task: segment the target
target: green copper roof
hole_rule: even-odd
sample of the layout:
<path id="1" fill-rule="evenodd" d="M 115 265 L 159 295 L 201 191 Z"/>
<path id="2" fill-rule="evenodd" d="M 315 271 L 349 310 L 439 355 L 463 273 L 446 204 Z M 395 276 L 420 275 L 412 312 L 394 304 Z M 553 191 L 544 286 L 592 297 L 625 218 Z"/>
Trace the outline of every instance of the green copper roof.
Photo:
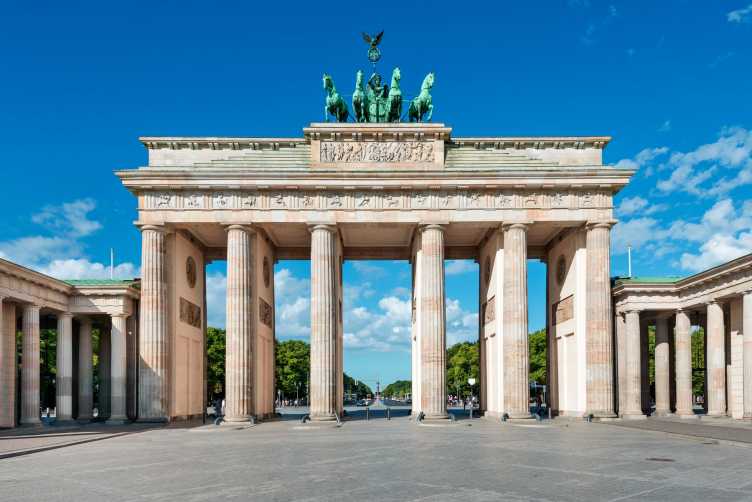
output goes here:
<path id="1" fill-rule="evenodd" d="M 134 283 L 136 281 L 133 279 L 73 279 L 69 280 L 62 280 L 66 283 L 75 286 L 128 286 Z"/>
<path id="2" fill-rule="evenodd" d="M 675 283 L 679 281 L 685 277 L 679 276 L 647 276 L 641 277 L 636 277 L 626 278 L 618 277 L 614 278 L 615 283 L 627 284 L 642 283 L 649 283 L 670 284 Z"/>

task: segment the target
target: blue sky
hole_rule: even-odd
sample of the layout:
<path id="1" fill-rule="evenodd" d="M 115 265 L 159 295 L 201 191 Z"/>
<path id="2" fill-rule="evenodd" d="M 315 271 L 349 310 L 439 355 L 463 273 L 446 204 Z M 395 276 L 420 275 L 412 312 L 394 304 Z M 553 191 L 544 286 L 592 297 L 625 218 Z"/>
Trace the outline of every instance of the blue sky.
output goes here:
<path id="1" fill-rule="evenodd" d="M 145 164 L 146 152 L 136 139 L 140 135 L 227 135 L 294 136 L 322 114 L 321 73 L 331 73 L 340 88 L 350 88 L 356 68 L 368 69 L 360 30 L 384 30 L 382 74 L 399 64 L 405 93 L 415 93 L 427 71 L 436 71 L 434 119 L 452 126 L 456 135 L 611 135 L 615 138 L 605 151 L 606 162 L 639 169 L 633 181 L 616 199 L 619 224 L 613 231 L 612 274 L 626 274 L 625 246 L 634 245 L 634 272 L 639 275 L 685 275 L 752 251 L 752 69 L 752 5 L 749 0 L 712 2 L 563 0 L 558 2 L 490 2 L 476 5 L 436 2 L 403 2 L 395 9 L 370 3 L 335 2 L 274 5 L 243 2 L 159 2 L 115 4 L 104 2 L 5 2 L 0 24 L 0 143 L 4 153 L 0 189 L 0 255 L 59 277 L 105 276 L 110 246 L 116 249 L 119 276 L 138 275 L 140 237 L 134 226 L 135 199 L 121 187 L 111 171 Z M 346 371 L 365 380 L 409 378 L 410 366 L 406 329 L 409 270 L 406 263 L 346 263 Z M 281 262 L 276 266 L 278 337 L 307 337 L 307 262 Z M 467 262 L 448 263 L 447 288 L 450 341 L 474 338 L 477 327 L 477 266 Z M 209 319 L 215 325 L 223 324 L 223 262 L 210 268 Z M 542 266 L 530 262 L 530 327 L 543 326 Z"/>

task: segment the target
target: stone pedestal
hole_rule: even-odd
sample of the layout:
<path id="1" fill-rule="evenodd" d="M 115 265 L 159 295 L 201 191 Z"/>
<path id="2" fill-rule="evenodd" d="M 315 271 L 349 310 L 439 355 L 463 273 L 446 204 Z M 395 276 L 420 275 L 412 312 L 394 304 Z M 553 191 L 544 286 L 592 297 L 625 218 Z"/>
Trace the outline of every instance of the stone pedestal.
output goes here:
<path id="1" fill-rule="evenodd" d="M 232 225 L 227 229 L 228 241 L 227 264 L 226 341 L 226 389 L 225 422 L 249 422 L 253 414 L 252 383 L 253 320 L 252 283 L 252 273 L 253 259 L 251 245 L 251 230 L 244 226 Z"/>
<path id="2" fill-rule="evenodd" d="M 62 422 L 72 420 L 73 389 L 72 385 L 73 369 L 73 363 L 72 314 L 67 312 L 58 315 L 57 324 L 57 364 L 56 387 L 56 422 Z"/>
<path id="3" fill-rule="evenodd" d="M 724 416 L 726 412 L 726 371 L 725 348 L 725 337 L 724 314 L 722 305 L 716 302 L 710 302 L 707 307 L 707 392 L 708 416 Z"/>
<path id="4" fill-rule="evenodd" d="M 421 362 L 421 410 L 427 420 L 442 420 L 448 418 L 447 407 L 446 374 L 446 335 L 444 249 L 444 228 L 440 225 L 426 225 L 420 229 L 421 249 L 421 292 L 420 296 L 421 308 L 420 338 Z"/>
<path id="5" fill-rule="evenodd" d="M 610 259 L 610 229 L 613 223 L 607 222 L 591 223 L 587 227 L 586 243 L 588 267 L 587 274 L 587 319 L 586 342 L 587 386 L 586 390 L 587 414 L 600 418 L 611 418 L 616 416 L 614 412 L 613 347 L 611 306 Z"/>
<path id="6" fill-rule="evenodd" d="M 138 420 L 146 422 L 162 422 L 168 420 L 169 358 L 169 340 L 168 325 L 167 288 L 165 275 L 166 263 L 165 233 L 163 227 L 147 225 L 141 228 L 142 234 L 142 273 L 140 307 L 139 351 L 140 361 L 139 367 L 138 412 Z"/>
<path id="7" fill-rule="evenodd" d="M 338 400 L 339 374 L 337 328 L 337 276 L 335 267 L 339 266 L 336 251 L 337 230 L 335 226 L 327 225 L 316 225 L 311 228 L 311 344 L 310 403 L 310 419 L 317 421 L 336 420 L 336 414 L 340 407 Z"/>
<path id="8" fill-rule="evenodd" d="M 16 427 L 16 370 L 17 360 L 16 349 L 16 306 L 0 297 L 0 428 Z"/>
<path id="9" fill-rule="evenodd" d="M 676 414 L 682 418 L 694 418 L 693 403 L 691 349 L 691 324 L 689 316 L 687 312 L 679 309 L 676 313 L 675 341 L 676 373 Z"/>
<path id="10" fill-rule="evenodd" d="M 529 407 L 529 364 L 527 290 L 527 225 L 518 223 L 503 226 L 504 240 L 503 310 L 504 406 L 509 419 L 524 419 L 531 418 Z"/>
<path id="11" fill-rule="evenodd" d="M 127 353 L 126 349 L 127 333 L 127 315 L 123 314 L 111 316 L 111 328 L 110 339 L 111 343 L 110 378 L 110 415 L 107 423 L 123 423 L 127 421 L 126 408 L 126 377 Z"/>
<path id="12" fill-rule="evenodd" d="M 646 418 L 642 408 L 641 356 L 640 315 L 639 311 L 633 311 L 626 312 L 626 350 L 627 354 L 626 367 L 626 402 L 623 417 L 629 419 L 642 419 Z"/>
<path id="13" fill-rule="evenodd" d="M 80 323 L 78 342 L 78 414 L 77 419 L 80 421 L 90 421 L 93 417 L 93 378 L 92 327 L 91 320 L 87 318 L 81 318 Z"/>
<path id="14" fill-rule="evenodd" d="M 752 291 L 748 291 L 744 293 L 742 301 L 742 317 L 743 351 L 743 419 L 752 420 Z"/>
<path id="15" fill-rule="evenodd" d="M 40 331 L 39 318 L 40 306 L 26 305 L 23 311 L 23 323 L 22 374 L 21 415 L 20 424 L 25 425 L 40 425 L 40 358 L 39 354 L 40 346 Z"/>
<path id="16" fill-rule="evenodd" d="M 654 362 L 655 360 L 655 412 L 657 416 L 665 416 L 671 414 L 670 403 L 670 372 L 668 319 L 664 317 L 658 317 L 656 321 Z"/>

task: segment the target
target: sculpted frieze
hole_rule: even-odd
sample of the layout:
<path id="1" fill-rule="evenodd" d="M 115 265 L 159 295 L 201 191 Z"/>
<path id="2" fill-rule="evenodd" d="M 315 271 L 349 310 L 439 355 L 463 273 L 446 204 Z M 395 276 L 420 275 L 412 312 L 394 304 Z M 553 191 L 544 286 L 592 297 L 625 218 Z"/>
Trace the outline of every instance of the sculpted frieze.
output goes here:
<path id="1" fill-rule="evenodd" d="M 435 161 L 434 145 L 432 142 L 416 141 L 383 141 L 371 142 L 349 141 L 321 141 L 320 146 L 320 162 L 325 163 L 392 162 L 390 163 L 407 162 L 423 163 Z"/>
<path id="2" fill-rule="evenodd" d="M 564 191 L 497 189 L 418 189 L 402 188 L 404 189 L 376 190 L 300 190 L 206 191 L 174 192 L 162 191 L 145 193 L 143 209 L 165 210 L 178 209 L 200 210 L 205 209 L 228 210 L 234 209 L 249 210 L 303 210 L 350 209 L 354 210 L 425 209 L 571 209 L 612 208 L 612 198 L 609 192 L 587 192 L 581 193 Z"/>

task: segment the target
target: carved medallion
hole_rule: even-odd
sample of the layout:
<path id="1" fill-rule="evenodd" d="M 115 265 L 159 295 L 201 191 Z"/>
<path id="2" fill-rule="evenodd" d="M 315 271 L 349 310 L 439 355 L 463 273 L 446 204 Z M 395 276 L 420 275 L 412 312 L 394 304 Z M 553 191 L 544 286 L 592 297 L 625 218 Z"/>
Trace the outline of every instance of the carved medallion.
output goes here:
<path id="1" fill-rule="evenodd" d="M 189 256 L 186 261 L 186 277 L 188 284 L 190 288 L 194 288 L 196 283 L 197 275 L 197 267 L 193 257 Z"/>

